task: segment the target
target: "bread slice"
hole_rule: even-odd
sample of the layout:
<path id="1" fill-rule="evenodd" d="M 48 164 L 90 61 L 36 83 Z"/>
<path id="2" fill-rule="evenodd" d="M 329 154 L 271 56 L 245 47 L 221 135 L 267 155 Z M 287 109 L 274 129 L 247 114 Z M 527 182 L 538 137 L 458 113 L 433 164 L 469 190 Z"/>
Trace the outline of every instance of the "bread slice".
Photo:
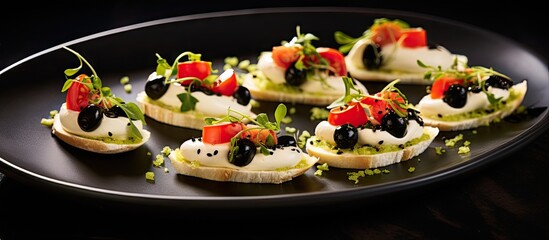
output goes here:
<path id="1" fill-rule="evenodd" d="M 458 121 L 445 121 L 437 119 L 434 117 L 422 115 L 423 120 L 425 125 L 436 127 L 443 131 L 454 131 L 470 129 L 475 128 L 481 126 L 486 126 L 488 125 L 497 118 L 502 119 L 514 112 L 521 104 L 526 94 L 527 90 L 527 83 L 525 79 L 523 82 L 513 85 L 512 89 L 516 95 L 516 98 L 512 101 L 506 102 L 505 106 L 498 111 L 475 118 Z M 420 105 L 417 110 L 421 111 Z"/>
<path id="2" fill-rule="evenodd" d="M 303 174 L 310 169 L 313 165 L 317 163 L 318 158 L 310 156 L 304 153 L 302 158 L 306 160 L 306 165 L 300 168 L 294 168 L 286 170 L 260 171 L 245 170 L 219 167 L 197 166 L 193 165 L 188 161 L 176 156 L 178 150 L 174 150 L 168 156 L 171 161 L 172 165 L 179 174 L 201 178 L 211 180 L 225 182 L 256 183 L 264 183 L 279 184 L 293 179 Z"/>
<path id="3" fill-rule="evenodd" d="M 60 120 L 59 114 L 54 117 L 54 122 L 52 126 L 52 133 L 60 139 L 68 144 L 78 148 L 92 152 L 100 153 L 105 154 L 113 154 L 125 152 L 133 150 L 141 146 L 149 140 L 150 136 L 150 132 L 144 129 L 143 128 L 142 133 L 143 139 L 138 143 L 130 144 L 126 144 L 108 143 L 98 140 L 91 139 L 74 135 L 64 130 Z"/>
<path id="4" fill-rule="evenodd" d="M 193 113 L 176 112 L 162 107 L 158 105 L 151 103 L 148 97 L 145 92 L 141 92 L 137 94 L 136 102 L 141 109 L 145 115 L 160 122 L 171 125 L 190 128 L 200 130 L 206 125 L 203 117 L 201 117 Z"/>
<path id="5" fill-rule="evenodd" d="M 400 84 L 405 84 L 429 85 L 433 82 L 424 79 L 424 72 L 404 72 L 398 71 L 376 70 L 369 70 L 365 68 L 362 64 L 358 64 L 352 60 L 351 56 L 357 55 L 362 56 L 365 47 L 364 42 L 371 42 L 367 39 L 363 39 L 355 44 L 355 45 L 350 51 L 345 58 L 345 61 L 348 71 L 353 78 L 364 81 L 392 82 L 395 79 L 400 79 Z M 454 57 L 457 57 L 459 68 L 463 68 L 467 64 L 468 58 L 463 55 L 453 54 Z"/>
<path id="6" fill-rule="evenodd" d="M 422 153 L 427 149 L 439 132 L 438 128 L 425 126 L 423 131 L 428 134 L 430 138 L 426 140 L 400 150 L 396 151 L 367 155 L 359 155 L 352 152 L 344 152 L 340 154 L 335 153 L 325 148 L 313 145 L 315 136 L 311 139 L 307 140 L 306 150 L 309 155 L 319 157 L 319 164 L 327 163 L 331 167 L 351 169 L 361 169 L 378 168 L 408 160 Z"/>
<path id="7" fill-rule="evenodd" d="M 341 97 L 342 93 L 326 94 L 310 93 L 304 92 L 292 93 L 267 89 L 262 89 L 257 86 L 254 82 L 252 74 L 246 74 L 244 77 L 244 81 L 242 85 L 247 87 L 251 94 L 253 99 L 259 100 L 279 102 L 294 103 L 298 103 L 319 106 L 325 106 L 330 104 L 336 100 Z M 361 82 L 355 81 L 357 88 L 362 90 L 363 93 L 368 93 L 367 89 Z"/>

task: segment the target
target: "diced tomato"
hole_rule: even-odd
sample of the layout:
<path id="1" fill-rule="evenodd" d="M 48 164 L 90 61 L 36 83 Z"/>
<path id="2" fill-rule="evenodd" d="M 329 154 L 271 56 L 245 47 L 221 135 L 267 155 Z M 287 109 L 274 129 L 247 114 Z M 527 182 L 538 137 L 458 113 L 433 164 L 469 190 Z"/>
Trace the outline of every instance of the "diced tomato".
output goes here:
<path id="1" fill-rule="evenodd" d="M 88 87 L 81 83 L 82 82 L 90 83 L 91 81 L 86 74 L 81 74 L 74 79 L 79 82 L 73 82 L 67 92 L 66 99 L 66 105 L 67 109 L 80 112 L 81 110 L 89 105 L 89 97 L 90 90 Z"/>
<path id="2" fill-rule="evenodd" d="M 399 103 L 405 103 L 405 99 L 396 92 L 391 92 L 387 91 L 385 92 L 380 92 L 375 94 L 375 96 L 383 99 L 376 99 L 377 98 L 367 96 L 361 99 L 361 103 L 367 106 L 369 106 L 370 112 L 372 116 L 375 120 L 374 124 L 381 124 L 383 117 L 387 114 L 387 110 L 391 109 L 395 110 L 388 101 L 382 100 L 385 99 L 395 102 L 394 106 L 398 108 L 398 111 L 403 112 L 407 110 L 396 105 Z"/>
<path id="3" fill-rule="evenodd" d="M 214 86 L 212 87 L 212 91 L 216 93 L 219 93 L 226 96 L 232 96 L 235 91 L 236 91 L 238 87 L 238 83 L 235 71 L 232 69 L 227 69 L 222 73 L 214 83 Z"/>
<path id="4" fill-rule="evenodd" d="M 273 60 L 276 65 L 285 69 L 289 68 L 291 65 L 299 59 L 299 55 L 298 52 L 301 51 L 301 48 L 296 46 L 289 47 L 283 46 L 275 46 L 272 50 L 272 58 Z"/>
<path id="5" fill-rule="evenodd" d="M 205 61 L 185 61 L 187 62 L 182 62 L 178 63 L 178 67 L 177 78 L 191 77 L 195 77 L 201 80 L 205 79 L 207 77 L 211 74 L 211 62 Z M 192 81 L 193 80 L 186 80 L 188 81 L 184 81 L 181 83 L 184 87 L 185 86 L 189 85 Z"/>
<path id="6" fill-rule="evenodd" d="M 376 26 L 373 26 L 371 30 L 373 33 L 372 37 L 372 41 L 382 47 L 382 46 L 395 42 L 399 39 L 402 34 L 402 27 L 399 25 L 395 23 L 391 22 L 387 22 Z"/>
<path id="7" fill-rule="evenodd" d="M 331 109 L 328 116 L 328 121 L 331 125 L 338 126 L 348 123 L 356 127 L 363 125 L 369 120 L 364 109 L 360 104 L 354 102 L 349 105 L 337 107 Z"/>
<path id="8" fill-rule="evenodd" d="M 431 92 L 430 94 L 432 99 L 438 99 L 443 97 L 445 92 L 451 85 L 456 84 L 464 84 L 465 81 L 462 79 L 458 79 L 453 77 L 447 76 L 445 76 L 435 80 L 431 87 Z"/>
<path id="9" fill-rule="evenodd" d="M 230 142 L 231 138 L 236 135 L 245 128 L 245 124 L 241 123 L 224 122 L 217 124 L 204 126 L 202 132 L 202 142 L 210 144 L 216 144 Z"/>
<path id="10" fill-rule="evenodd" d="M 247 130 L 242 133 L 241 137 L 243 138 L 247 138 L 251 140 L 258 145 L 259 145 L 259 143 L 266 145 L 267 137 L 270 136 L 272 137 L 273 141 L 272 143 L 275 145 L 278 143 L 276 132 L 272 130 L 264 129 L 253 129 L 253 126 L 248 128 L 251 128 Z"/>
<path id="11" fill-rule="evenodd" d="M 402 36 L 401 34 L 402 41 L 401 45 L 404 47 L 412 48 L 419 47 L 423 47 L 427 45 L 427 41 L 426 32 L 424 29 L 420 28 L 410 28 L 402 31 Z"/>
<path id="12" fill-rule="evenodd" d="M 336 49 L 323 47 L 318 47 L 316 49 L 320 56 L 324 58 L 328 61 L 330 66 L 334 69 L 334 73 L 338 76 L 346 76 L 347 72 L 344 55 Z"/>

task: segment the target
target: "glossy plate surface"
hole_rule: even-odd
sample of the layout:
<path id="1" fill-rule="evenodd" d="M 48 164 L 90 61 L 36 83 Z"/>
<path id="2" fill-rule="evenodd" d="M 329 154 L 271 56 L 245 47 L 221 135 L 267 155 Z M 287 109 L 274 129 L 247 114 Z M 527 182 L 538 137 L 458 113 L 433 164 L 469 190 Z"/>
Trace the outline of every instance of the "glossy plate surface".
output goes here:
<path id="1" fill-rule="evenodd" d="M 31 56 L 5 69 L 0 72 L 0 99 L 2 103 L 0 123 L 0 170 L 10 176 L 42 186 L 95 198 L 159 206 L 194 208 L 244 208 L 311 205 L 353 201 L 361 201 L 423 187 L 462 175 L 501 158 L 508 153 L 523 147 L 547 126 L 548 110 L 541 110 L 538 115 L 518 122 L 505 121 L 472 131 L 449 132 L 441 133 L 424 153 L 406 162 L 385 167 L 391 173 L 362 177 L 358 183 L 348 180 L 348 173 L 357 171 L 332 168 L 321 176 L 314 176 L 315 167 L 294 180 L 278 185 L 217 182 L 177 175 L 166 157 L 167 174 L 163 168 L 154 167 L 152 161 L 165 145 L 175 149 L 188 138 L 201 136 L 200 131 L 165 125 L 148 118 L 146 128 L 152 132 L 151 141 L 135 151 L 114 155 L 103 155 L 88 153 L 68 146 L 51 135 L 50 129 L 40 124 L 40 120 L 48 116 L 49 110 L 58 110 L 66 95 L 60 91 L 65 80 L 63 70 L 78 66 L 76 58 L 59 45 Z M 532 108 L 543 108 L 549 106 L 549 79 L 546 64 L 523 47 L 499 35 L 465 24 L 418 14 L 374 9 L 318 8 L 280 9 L 246 10 L 195 15 L 159 20 L 112 30 L 69 42 L 65 44 L 80 53 L 90 62 L 101 77 L 104 85 L 112 88 L 115 94 L 129 101 L 135 101 L 136 94 L 143 90 L 146 78 L 156 67 L 156 53 L 171 61 L 183 51 L 202 53 L 203 60 L 212 60 L 217 68 L 221 68 L 224 58 L 232 55 L 255 63 L 260 52 L 268 50 L 295 35 L 295 27 L 300 24 L 302 32 L 315 34 L 321 40 L 314 42 L 315 46 L 337 47 L 332 34 L 339 30 L 353 36 L 359 36 L 375 18 L 383 17 L 404 19 L 412 26 L 421 26 L 428 31 L 429 42 L 441 44 L 453 52 L 469 56 L 469 64 L 491 67 L 509 76 L 516 82 L 528 79 L 528 93 L 522 105 Z M 451 138 L 463 132 L 465 140 L 472 142 L 470 155 L 459 155 L 456 148 L 450 148 L 441 156 L 435 154 L 434 147 L 444 147 L 443 137 Z M 292 116 L 294 122 L 284 125 L 313 133 L 317 122 L 309 119 L 312 106 L 296 105 L 297 113 Z M 425 86 L 398 85 L 412 103 L 416 103 L 425 93 Z M 262 102 L 254 111 L 272 113 L 277 103 Z M 134 91 L 126 93 L 118 80 L 128 75 Z M 385 84 L 365 83 L 371 93 L 380 90 Z M 146 182 L 144 175 L 148 170 L 156 173 L 155 183 Z M 408 172 L 409 167 L 416 167 L 413 173 Z"/>

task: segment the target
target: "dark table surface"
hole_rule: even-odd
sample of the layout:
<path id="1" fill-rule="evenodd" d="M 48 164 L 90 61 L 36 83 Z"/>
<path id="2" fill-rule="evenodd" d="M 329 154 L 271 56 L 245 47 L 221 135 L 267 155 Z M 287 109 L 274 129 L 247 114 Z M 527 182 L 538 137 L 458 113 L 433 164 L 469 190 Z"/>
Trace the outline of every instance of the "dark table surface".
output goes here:
<path id="1" fill-rule="evenodd" d="M 549 141 L 549 131 L 535 133 L 537 139 L 496 162 L 463 176 L 426 189 L 401 196 L 378 201 L 376 206 L 332 206 L 304 211 L 297 209 L 258 209 L 246 212 L 192 213 L 174 212 L 164 209 L 142 209 L 130 208 L 104 201 L 91 201 L 36 187 L 12 178 L 0 176 L 0 239 L 123 239 L 176 237 L 181 238 L 217 238 L 226 237 L 248 239 L 460 239 L 549 239 L 549 193 L 547 175 L 549 171 L 549 154 L 546 148 Z M 50 5 L 33 5 L 31 10 L 19 11 L 26 7 L 15 2 L 20 8 L 3 8 L 0 37 L 0 70 L 29 55 L 52 46 L 98 32 L 145 21 L 196 13 L 247 8 L 298 6 L 311 6 L 305 3 L 289 3 L 282 1 L 274 3 L 234 4 L 213 2 L 185 3 L 171 1 L 152 4 L 136 4 L 129 1 L 115 1 L 105 5 L 90 3 L 75 8 L 67 2 Z M 393 9 L 422 13 L 462 21 L 503 35 L 530 49 L 546 62 L 548 54 L 546 33 L 539 31 L 544 28 L 539 8 L 521 10 L 512 3 L 502 2 L 497 8 L 464 2 L 452 7 L 430 7 L 411 4 L 390 4 L 374 1 L 347 1 L 343 3 L 317 3 L 313 6 L 346 6 Z M 217 230 L 204 232 L 203 227 Z M 532 5 L 522 1 L 521 6 Z"/>

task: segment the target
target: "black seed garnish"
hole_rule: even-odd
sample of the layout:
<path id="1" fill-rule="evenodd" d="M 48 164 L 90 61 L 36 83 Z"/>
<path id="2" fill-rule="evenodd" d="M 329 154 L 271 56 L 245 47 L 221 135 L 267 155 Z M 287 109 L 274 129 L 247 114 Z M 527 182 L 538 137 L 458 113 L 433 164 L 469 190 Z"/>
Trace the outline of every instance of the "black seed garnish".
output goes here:
<path id="1" fill-rule="evenodd" d="M 343 153 L 343 151 L 342 150 L 338 150 L 337 153 L 339 155 Z"/>
<path id="2" fill-rule="evenodd" d="M 382 111 L 378 111 L 378 114 L 382 114 L 383 112 Z"/>
<path id="3" fill-rule="evenodd" d="M 214 153 L 214 155 L 217 155 L 218 154 L 218 150 L 215 150 Z"/>
<path id="4" fill-rule="evenodd" d="M 402 143 L 401 145 L 400 143 L 399 148 L 404 149 L 404 145 Z"/>
<path id="5" fill-rule="evenodd" d="M 195 138 L 191 138 L 191 141 L 194 142 L 197 140 Z"/>
<path id="6" fill-rule="evenodd" d="M 299 149 L 297 149 L 295 150 L 299 153 L 301 153 Z"/>
<path id="7" fill-rule="evenodd" d="M 130 123 L 127 123 L 127 126 L 130 126 Z"/>
<path id="8" fill-rule="evenodd" d="M 322 140 L 318 139 L 315 141 L 319 142 Z"/>
<path id="9" fill-rule="evenodd" d="M 275 153 L 273 151 L 269 151 L 269 154 L 272 155 Z"/>
<path id="10" fill-rule="evenodd" d="M 207 153 L 208 158 L 209 157 L 210 157 L 214 156 L 210 153 Z"/>
<path id="11" fill-rule="evenodd" d="M 109 137 L 112 137 L 113 134 L 110 132 L 108 132 Z"/>
<path id="12" fill-rule="evenodd" d="M 441 114 L 437 114 L 438 117 L 441 118 L 444 116 Z"/>
<path id="13" fill-rule="evenodd" d="M 197 151 L 197 155 L 199 155 L 201 151 L 201 149 L 198 149 Z"/>
<path id="14" fill-rule="evenodd" d="M 378 143 L 379 145 L 383 144 L 384 141 L 382 140 L 381 139 Z"/>
<path id="15" fill-rule="evenodd" d="M 311 140 L 309 143 L 312 145 L 314 145 L 314 142 Z"/>

